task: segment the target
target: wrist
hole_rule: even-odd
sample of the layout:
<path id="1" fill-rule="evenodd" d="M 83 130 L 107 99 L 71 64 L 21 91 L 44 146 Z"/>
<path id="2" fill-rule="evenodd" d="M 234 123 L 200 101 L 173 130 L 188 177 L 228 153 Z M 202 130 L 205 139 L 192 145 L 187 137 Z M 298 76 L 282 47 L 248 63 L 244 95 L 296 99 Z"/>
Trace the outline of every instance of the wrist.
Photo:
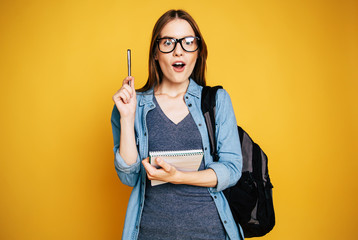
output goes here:
<path id="1" fill-rule="evenodd" d="M 125 117 L 121 117 L 120 120 L 121 126 L 134 126 L 134 124 L 135 118 L 131 116 L 127 116 Z"/>
<path id="2" fill-rule="evenodd" d="M 175 175 L 174 177 L 174 181 L 171 183 L 176 184 L 185 184 L 185 172 L 179 171 L 177 170 Z"/>

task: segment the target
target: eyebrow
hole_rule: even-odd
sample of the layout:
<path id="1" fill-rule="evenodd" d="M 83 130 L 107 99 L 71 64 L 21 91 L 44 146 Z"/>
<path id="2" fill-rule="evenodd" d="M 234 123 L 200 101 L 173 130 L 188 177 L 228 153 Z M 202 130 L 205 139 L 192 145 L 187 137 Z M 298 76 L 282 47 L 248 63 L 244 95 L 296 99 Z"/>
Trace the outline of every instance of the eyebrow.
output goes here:
<path id="1" fill-rule="evenodd" d="M 160 36 L 160 38 L 166 38 L 175 39 L 177 38 L 173 37 L 165 35 L 166 36 Z M 192 35 L 188 35 L 181 38 L 192 37 L 196 37 Z"/>

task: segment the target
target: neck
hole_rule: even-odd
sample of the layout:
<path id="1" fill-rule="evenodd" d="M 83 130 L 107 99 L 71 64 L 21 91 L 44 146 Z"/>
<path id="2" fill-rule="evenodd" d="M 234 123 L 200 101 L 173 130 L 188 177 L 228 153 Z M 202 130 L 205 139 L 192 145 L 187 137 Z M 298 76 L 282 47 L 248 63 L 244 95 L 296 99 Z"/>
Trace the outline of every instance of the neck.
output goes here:
<path id="1" fill-rule="evenodd" d="M 163 79 L 162 83 L 156 87 L 155 86 L 154 92 L 156 95 L 160 95 L 162 94 L 167 95 L 173 97 L 183 94 L 186 92 L 189 84 L 189 79 L 186 81 L 178 83 L 174 83 L 172 82 L 166 81 Z"/>

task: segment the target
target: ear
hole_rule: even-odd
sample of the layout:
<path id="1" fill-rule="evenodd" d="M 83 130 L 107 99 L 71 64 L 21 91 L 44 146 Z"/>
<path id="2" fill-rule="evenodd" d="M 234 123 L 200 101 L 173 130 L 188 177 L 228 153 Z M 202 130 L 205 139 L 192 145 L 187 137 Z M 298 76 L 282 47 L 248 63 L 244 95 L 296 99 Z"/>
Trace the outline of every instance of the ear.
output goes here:
<path id="1" fill-rule="evenodd" d="M 158 58 L 158 49 L 155 49 L 154 52 L 153 56 L 154 54 L 154 60 L 156 60 L 157 62 Z"/>

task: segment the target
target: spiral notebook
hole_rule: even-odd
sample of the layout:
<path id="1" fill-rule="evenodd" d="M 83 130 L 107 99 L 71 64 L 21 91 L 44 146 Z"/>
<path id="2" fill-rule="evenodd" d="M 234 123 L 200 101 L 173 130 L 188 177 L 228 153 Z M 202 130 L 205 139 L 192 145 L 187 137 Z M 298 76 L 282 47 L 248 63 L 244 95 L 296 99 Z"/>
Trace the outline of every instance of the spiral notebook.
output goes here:
<path id="1" fill-rule="evenodd" d="M 203 157 L 203 153 L 202 149 L 198 149 L 196 150 L 173 151 L 159 151 L 149 152 L 150 161 L 151 165 L 155 167 L 159 167 L 156 163 L 155 159 L 156 157 L 160 157 L 166 162 L 174 166 L 177 170 L 182 171 L 198 171 L 199 168 Z M 154 186 L 166 183 L 166 182 L 161 181 L 157 180 L 151 180 L 151 185 Z"/>

